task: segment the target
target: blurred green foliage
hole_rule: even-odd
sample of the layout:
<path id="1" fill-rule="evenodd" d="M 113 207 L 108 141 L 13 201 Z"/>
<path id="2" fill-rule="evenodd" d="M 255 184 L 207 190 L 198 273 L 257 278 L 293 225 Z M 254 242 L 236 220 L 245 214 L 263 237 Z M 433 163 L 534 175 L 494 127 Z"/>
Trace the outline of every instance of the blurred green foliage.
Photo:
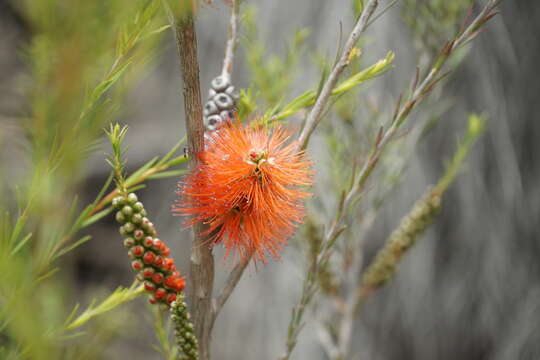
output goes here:
<path id="1" fill-rule="evenodd" d="M 93 330 L 81 340 L 71 330 L 78 327 L 94 316 L 138 295 L 140 291 L 119 289 L 102 303 L 90 307 L 70 323 L 70 309 L 76 300 L 71 291 L 70 274 L 57 272 L 60 257 L 91 238 L 78 235 L 80 231 L 109 213 L 107 192 L 111 183 L 109 178 L 94 202 L 81 209 L 76 196 L 77 186 L 84 176 L 85 160 L 103 137 L 102 128 L 117 117 L 130 82 L 143 73 L 145 62 L 152 57 L 160 38 L 158 34 L 166 29 L 158 3 L 150 0 L 73 1 L 41 0 L 26 0 L 15 4 L 30 28 L 30 41 L 24 48 L 24 58 L 29 66 L 30 76 L 24 85 L 29 110 L 22 123 L 28 140 L 27 152 L 30 161 L 20 184 L 7 184 L 11 193 L 3 199 L 16 199 L 16 205 L 4 201 L 0 206 L 0 285 L 0 359 L 87 359 L 99 357 L 110 337 L 121 325 L 112 317 L 105 317 L 92 324 Z M 133 185 L 183 161 L 171 163 L 172 153 L 164 162 L 155 160 L 132 180 Z M 7 211 L 17 207 L 19 212 Z"/>
<path id="2" fill-rule="evenodd" d="M 263 41 L 260 38 L 256 20 L 258 15 L 254 7 L 246 9 L 243 15 L 243 27 L 245 28 L 243 46 L 251 77 L 251 87 L 257 89 L 256 95 L 263 108 L 273 107 L 283 101 L 283 96 L 289 92 L 291 84 L 295 81 L 294 75 L 299 64 L 300 59 L 304 49 L 305 42 L 309 35 L 310 31 L 304 28 L 296 31 L 289 42 L 285 43 L 285 50 L 284 54 L 278 54 L 268 53 Z"/>

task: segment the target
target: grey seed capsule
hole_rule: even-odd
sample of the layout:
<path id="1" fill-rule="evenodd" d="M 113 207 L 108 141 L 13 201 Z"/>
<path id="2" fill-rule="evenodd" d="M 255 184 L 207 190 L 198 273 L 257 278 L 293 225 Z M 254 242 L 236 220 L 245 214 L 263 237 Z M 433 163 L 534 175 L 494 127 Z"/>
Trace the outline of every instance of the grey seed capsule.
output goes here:
<path id="1" fill-rule="evenodd" d="M 227 110 L 231 109 L 234 105 L 234 102 L 232 98 L 228 95 L 224 93 L 219 93 L 221 94 L 216 95 L 213 99 L 218 108 L 222 110 Z"/>
<path id="2" fill-rule="evenodd" d="M 239 100 L 240 96 L 240 93 L 236 90 L 234 86 L 229 86 L 226 90 L 225 92 L 229 95 L 235 100 Z"/>
<path id="3" fill-rule="evenodd" d="M 222 121 L 232 120 L 234 116 L 234 114 L 233 112 L 228 110 L 225 110 L 220 113 L 220 118 L 221 116 Z"/>
<path id="4" fill-rule="evenodd" d="M 221 76 L 217 76 L 219 77 L 214 78 L 211 83 L 211 87 L 216 91 L 219 92 L 224 90 L 229 86 L 229 82 Z"/>
<path id="5" fill-rule="evenodd" d="M 208 113 L 208 115 L 214 114 L 218 112 L 219 111 L 218 106 L 214 101 L 210 100 L 205 104 L 204 109 L 204 111 Z"/>
<path id="6" fill-rule="evenodd" d="M 218 115 L 211 115 L 206 119 L 207 123 L 206 125 L 209 130 L 213 130 L 222 122 L 222 118 Z"/>

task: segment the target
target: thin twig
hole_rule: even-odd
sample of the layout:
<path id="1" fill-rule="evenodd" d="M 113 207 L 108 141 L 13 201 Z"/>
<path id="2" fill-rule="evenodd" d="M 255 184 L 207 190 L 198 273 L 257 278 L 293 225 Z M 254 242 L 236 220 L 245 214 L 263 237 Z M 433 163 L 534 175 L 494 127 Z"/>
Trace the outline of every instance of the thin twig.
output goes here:
<path id="1" fill-rule="evenodd" d="M 370 0 L 366 6 L 349 36 L 344 48 L 339 59 L 336 63 L 324 85 L 313 107 L 309 113 L 304 126 L 299 136 L 299 148 L 305 148 L 312 133 L 320 121 L 332 92 L 340 76 L 351 60 L 351 55 L 360 36 L 366 29 L 370 19 L 378 5 L 378 0 Z"/>
<path id="2" fill-rule="evenodd" d="M 229 274 L 224 286 L 219 296 L 215 300 L 213 310 L 214 320 L 219 314 L 222 308 L 230 296 L 233 291 L 240 280 L 245 270 L 249 264 L 253 255 L 252 253 L 248 258 L 241 260 L 233 269 Z"/>
<path id="3" fill-rule="evenodd" d="M 183 92 L 186 122 L 186 129 L 189 154 L 197 154 L 204 149 L 204 130 L 199 75 L 199 68 L 197 56 L 197 44 L 193 13 L 194 9 L 188 10 L 180 14 L 173 14 L 166 0 L 162 0 L 173 29 L 178 49 L 180 61 L 180 66 L 183 82 Z M 189 297 L 195 330 L 199 343 L 199 354 L 201 360 L 209 360 L 212 322 L 212 297 L 214 277 L 214 261 L 212 248 L 206 245 L 205 227 L 201 223 L 193 226 L 194 234 L 193 245 L 190 260 Z M 191 169 L 196 168 L 199 160 L 197 156 L 190 156 L 189 164 Z"/>
<path id="4" fill-rule="evenodd" d="M 367 26 L 371 25 L 373 23 L 379 18 L 383 15 L 395 5 L 396 5 L 399 0 L 393 0 L 388 4 L 381 10 L 376 14 L 368 21 Z"/>
<path id="5" fill-rule="evenodd" d="M 337 359 L 339 356 L 339 352 L 330 333 L 327 329 L 323 324 L 319 323 L 316 327 L 318 337 L 320 343 L 326 354 L 329 359 Z"/>
<path id="6" fill-rule="evenodd" d="M 240 0 L 231 0 L 231 12 L 229 25 L 228 38 L 226 45 L 225 54 L 223 61 L 223 65 L 221 75 L 222 78 L 230 82 L 231 74 L 233 70 L 234 52 L 236 47 L 237 39 L 237 26 L 239 10 L 239 4 Z"/>

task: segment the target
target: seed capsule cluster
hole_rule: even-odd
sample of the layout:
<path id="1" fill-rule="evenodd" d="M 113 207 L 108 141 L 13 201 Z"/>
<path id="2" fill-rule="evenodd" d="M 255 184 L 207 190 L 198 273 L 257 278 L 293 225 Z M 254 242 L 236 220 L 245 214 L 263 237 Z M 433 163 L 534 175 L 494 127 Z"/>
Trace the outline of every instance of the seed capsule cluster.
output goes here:
<path id="1" fill-rule="evenodd" d="M 185 280 L 176 268 L 173 259 L 169 257 L 170 249 L 158 238 L 154 225 L 148 220 L 146 210 L 133 192 L 126 196 L 119 196 L 113 199 L 112 206 L 117 209 L 116 220 L 121 224 L 120 233 L 125 236 L 124 245 L 129 250 L 128 255 L 132 260 L 131 267 L 138 273 L 137 277 L 144 285 L 145 290 L 152 294 L 149 303 L 160 303 L 168 305 L 175 301 L 178 295 L 185 287 Z"/>
<path id="2" fill-rule="evenodd" d="M 208 99 L 204 107 L 204 122 L 207 131 L 213 131 L 219 128 L 222 122 L 226 121 L 233 118 L 236 107 L 239 100 L 239 94 L 230 83 L 229 79 L 219 76 L 212 80 L 210 89 Z"/>
<path id="3" fill-rule="evenodd" d="M 171 316 L 175 329 L 175 338 L 178 346 L 183 354 L 179 356 L 179 360 L 198 360 L 198 343 L 193 331 L 194 331 L 193 325 L 190 320 L 190 316 L 187 310 L 187 306 L 184 300 L 184 295 L 180 293 L 176 300 L 171 305 Z"/>

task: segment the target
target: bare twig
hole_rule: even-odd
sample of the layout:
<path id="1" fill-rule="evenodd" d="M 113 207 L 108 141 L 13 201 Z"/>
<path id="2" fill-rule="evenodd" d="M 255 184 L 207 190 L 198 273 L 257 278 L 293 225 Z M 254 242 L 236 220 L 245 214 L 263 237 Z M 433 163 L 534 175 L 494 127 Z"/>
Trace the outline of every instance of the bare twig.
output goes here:
<path id="1" fill-rule="evenodd" d="M 204 130 L 199 77 L 199 68 L 197 56 L 197 44 L 194 24 L 193 9 L 185 11 L 179 14 L 173 14 L 166 0 L 162 0 L 169 17 L 174 33 L 177 44 L 180 61 L 180 68 L 183 80 L 183 92 L 186 120 L 186 129 L 189 154 L 196 154 L 204 149 Z M 212 248 L 205 244 L 204 225 L 198 224 L 193 227 L 194 237 L 190 261 L 190 290 L 189 297 L 195 330 L 199 343 L 199 354 L 201 360 L 210 360 L 210 350 L 212 319 L 212 297 L 214 277 L 214 261 Z M 199 160 L 197 156 L 190 156 L 190 169 L 196 168 Z"/>
<path id="2" fill-rule="evenodd" d="M 251 260 L 253 253 L 248 258 L 241 260 L 233 269 L 230 273 L 220 294 L 215 300 L 213 310 L 214 320 L 219 314 L 219 313 L 240 280 L 244 272 Z"/>
<path id="3" fill-rule="evenodd" d="M 285 353 L 279 357 L 279 360 L 289 360 L 290 357 L 296 345 L 298 336 L 302 327 L 303 315 L 308 305 L 311 301 L 316 291 L 316 276 L 318 265 L 316 257 L 311 263 L 305 279 L 303 283 L 301 297 L 299 303 L 293 308 L 290 322 L 289 323 L 287 336 Z"/>
<path id="4" fill-rule="evenodd" d="M 355 46 L 360 36 L 366 29 L 370 19 L 378 5 L 378 0 L 369 0 L 357 22 L 349 36 L 344 48 L 339 59 L 334 66 L 307 118 L 304 126 L 299 136 L 299 148 L 305 148 L 312 133 L 320 121 L 332 92 L 341 74 L 350 62 Z"/>
<path id="5" fill-rule="evenodd" d="M 239 4 L 240 0 L 231 0 L 231 11 L 229 27 L 228 36 L 229 36 L 226 45 L 225 53 L 221 75 L 221 77 L 229 82 L 233 68 L 234 53 L 237 41 L 237 28 L 239 9 Z"/>
<path id="6" fill-rule="evenodd" d="M 324 325 L 319 323 L 316 328 L 319 341 L 328 358 L 331 359 L 335 359 L 339 357 L 339 352 L 330 333 Z"/>

